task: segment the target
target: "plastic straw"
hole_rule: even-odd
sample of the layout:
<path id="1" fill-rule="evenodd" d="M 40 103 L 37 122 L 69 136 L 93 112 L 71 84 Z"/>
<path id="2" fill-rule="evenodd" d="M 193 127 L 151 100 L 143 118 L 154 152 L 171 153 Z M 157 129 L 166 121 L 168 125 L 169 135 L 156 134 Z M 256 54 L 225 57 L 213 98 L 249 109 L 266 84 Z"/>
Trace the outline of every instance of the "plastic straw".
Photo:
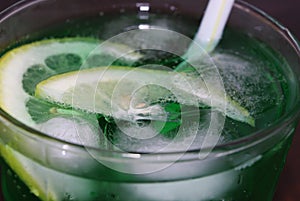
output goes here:
<path id="1" fill-rule="evenodd" d="M 200 48 L 196 46 L 199 46 L 208 53 L 214 50 L 217 45 L 222 37 L 223 31 L 234 3 L 234 0 L 210 0 L 207 7 L 202 20 L 198 31 L 195 36 L 194 41 L 194 42 L 189 48 L 186 54 L 186 56 L 192 55 L 194 51 L 198 48 L 199 49 Z"/>

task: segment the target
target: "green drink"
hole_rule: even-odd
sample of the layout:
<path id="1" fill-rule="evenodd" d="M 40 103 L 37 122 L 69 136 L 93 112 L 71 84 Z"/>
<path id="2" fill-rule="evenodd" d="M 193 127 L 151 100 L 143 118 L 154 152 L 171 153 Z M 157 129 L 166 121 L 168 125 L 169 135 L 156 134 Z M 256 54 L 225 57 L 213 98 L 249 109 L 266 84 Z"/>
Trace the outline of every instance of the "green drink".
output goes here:
<path id="1" fill-rule="evenodd" d="M 64 201 L 133 200 L 204 201 L 260 201 L 272 200 L 274 190 L 288 150 L 299 114 L 299 48 L 293 39 L 266 16 L 243 2 L 236 3 L 222 40 L 214 52 L 207 54 L 200 48 L 198 57 L 192 61 L 182 57 L 192 41 L 206 4 L 202 1 L 166 4 L 159 2 L 148 3 L 132 2 L 112 4 L 108 1 L 99 2 L 67 1 L 48 1 L 18 4 L 19 10 L 12 15 L 6 10 L 0 23 L 7 31 L 10 23 L 21 19 L 29 22 L 38 15 L 44 20 L 24 27 L 20 22 L 20 33 L 4 35 L 5 40 L 0 41 L 3 50 L 0 60 L 1 121 L 0 148 L 2 159 L 1 174 L 2 190 L 5 201 L 39 200 Z"/>

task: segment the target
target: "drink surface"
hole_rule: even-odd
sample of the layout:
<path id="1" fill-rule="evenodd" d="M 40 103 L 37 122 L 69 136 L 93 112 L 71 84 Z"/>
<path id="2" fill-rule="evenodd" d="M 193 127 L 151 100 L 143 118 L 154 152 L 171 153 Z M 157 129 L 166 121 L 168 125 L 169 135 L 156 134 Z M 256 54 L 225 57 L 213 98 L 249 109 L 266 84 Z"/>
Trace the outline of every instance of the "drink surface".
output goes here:
<path id="1" fill-rule="evenodd" d="M 195 72 L 209 77 L 204 82 L 208 82 L 216 76 L 205 72 L 206 68 L 216 68 L 221 77 L 218 77 L 224 85 L 226 95 L 235 101 L 248 111 L 255 122 L 255 126 L 226 115 L 226 119 L 220 143 L 228 142 L 235 139 L 246 136 L 260 129 L 268 126 L 279 118 L 284 111 L 285 101 L 285 91 L 287 83 L 280 67 L 287 65 L 282 57 L 269 48 L 264 44 L 248 36 L 229 29 L 225 31 L 224 37 L 219 46 L 211 55 L 205 56 L 198 61 L 200 70 L 204 69 L 204 72 Z M 41 39 L 40 35 L 45 35 L 46 38 L 53 37 L 96 37 L 104 40 L 124 32 L 134 29 L 138 29 L 141 22 L 136 16 L 128 15 L 120 16 L 106 16 L 92 20 L 72 21 L 68 21 L 63 25 L 41 34 L 36 38 L 34 34 L 29 41 Z M 148 48 L 155 41 L 148 40 L 137 34 L 140 39 L 138 42 L 126 38 L 126 45 L 136 47 L 143 46 L 137 52 L 144 56 L 139 59 L 129 62 L 120 58 L 114 58 L 114 55 L 93 55 L 89 56 L 86 62 L 87 66 L 92 67 L 103 66 L 108 64 L 122 66 L 130 65 L 136 67 L 155 69 L 165 68 L 167 71 L 175 70 L 183 60 L 179 55 L 174 55 L 171 50 L 174 46 L 169 44 L 174 39 L 170 36 L 165 36 L 158 39 L 162 46 L 168 46 L 170 52 L 161 51 L 161 47 L 153 50 Z M 30 96 L 34 96 L 36 84 L 56 74 L 60 74 L 75 70 L 79 70 L 84 68 L 82 62 L 75 63 L 78 56 L 75 54 L 59 53 L 55 55 L 46 56 L 44 60 L 47 66 L 45 68 L 36 64 L 29 66 L 22 78 L 22 87 Z M 160 27 L 179 32 L 191 37 L 195 30 L 197 22 L 181 18 L 177 19 L 170 19 L 170 17 L 152 15 L 149 21 L 149 27 L 155 30 Z M 37 114 L 35 106 L 38 100 L 30 98 L 26 100 L 26 106 L 33 121 L 40 123 L 45 121 L 43 114 Z M 208 124 L 213 111 L 208 105 L 200 103 L 199 114 L 204 116 L 198 120 L 207 122 L 204 123 L 200 122 L 204 128 L 203 132 L 199 127 L 199 133 L 205 133 L 205 123 Z M 181 112 L 176 103 L 179 101 L 172 97 L 161 97 L 160 101 L 167 110 L 175 110 L 174 113 Z M 116 126 L 114 120 L 110 121 L 110 117 L 100 115 L 97 117 L 102 130 L 106 123 Z M 183 47 L 175 47 L 185 51 L 189 44 L 182 43 Z M 114 44 L 113 49 L 124 48 Z M 185 68 L 190 70 L 190 65 L 186 65 Z M 211 91 L 211 96 L 218 92 Z M 113 26 L 117 24 L 122 24 L 122 26 Z M 53 72 L 47 72 L 48 68 Z M 190 76 L 194 76 L 192 72 Z M 179 83 L 185 87 L 183 83 Z M 180 121 L 180 114 L 178 118 Z"/>
<path id="2" fill-rule="evenodd" d="M 205 69 L 217 69 L 228 97 L 249 112 L 250 116 L 255 120 L 255 124 L 240 120 L 234 116 L 226 115 L 222 112 L 207 104 L 193 105 L 183 104 L 191 116 L 186 116 L 187 125 L 184 130 L 183 136 L 176 137 L 183 123 L 181 119 L 184 115 L 179 99 L 173 96 L 163 97 L 153 102 L 168 113 L 166 121 L 147 119 L 142 119 L 134 122 L 99 113 L 91 114 L 77 108 L 73 108 L 35 97 L 35 86 L 40 82 L 58 74 L 81 69 L 82 63 L 76 64 L 77 55 L 64 53 L 46 57 L 48 67 L 52 70 L 50 74 L 43 67 L 35 68 L 37 64 L 29 67 L 23 77 L 22 86 L 28 95 L 25 105 L 31 119 L 34 123 L 28 125 L 41 130 L 48 135 L 52 135 L 66 141 L 81 144 L 67 130 L 67 126 L 74 126 L 70 119 L 78 117 L 79 124 L 75 127 L 87 135 L 98 136 L 85 141 L 90 146 L 94 146 L 109 150 L 121 150 L 132 153 L 152 153 L 158 150 L 167 151 L 180 151 L 200 149 L 209 131 L 212 118 L 225 118 L 220 135 L 216 137 L 210 136 L 211 141 L 221 144 L 245 137 L 276 122 L 281 116 L 285 110 L 287 81 L 282 68 L 287 66 L 283 58 L 266 45 L 247 35 L 227 28 L 220 44 L 212 54 L 198 60 L 200 71 L 206 73 Z M 98 181 L 94 178 L 88 179 L 70 175 L 42 166 L 35 162 L 31 161 L 28 157 L 16 152 L 16 157 L 30 168 L 36 170 L 34 177 L 40 177 L 43 184 L 39 189 L 35 186 L 29 188 L 32 192 L 43 200 L 127 200 L 128 193 L 132 196 L 130 200 L 162 200 L 161 196 L 162 192 L 165 200 L 260 200 L 265 192 L 253 188 L 254 180 L 249 179 L 261 168 L 269 170 L 270 174 L 262 180 L 262 185 L 267 185 L 272 178 L 277 176 L 276 169 L 281 168 L 282 164 L 280 160 L 285 153 L 289 139 L 269 150 L 236 167 L 203 177 L 176 181 L 170 178 L 156 183 L 135 183 Z M 74 21 L 68 21 L 64 24 L 31 36 L 29 40 L 23 40 L 20 44 L 47 38 L 85 37 L 98 38 L 105 40 L 123 32 L 145 27 L 150 29 L 165 28 L 178 32 L 192 38 L 197 28 L 198 21 L 181 18 L 172 18 L 162 15 L 149 15 L 146 26 L 143 19 L 134 15 L 110 16 L 105 15 L 99 18 Z M 106 65 L 112 61 L 114 66 L 130 66 L 134 68 L 144 67 L 148 69 L 157 70 L 177 71 L 177 67 L 184 61 L 181 57 L 159 48 L 155 49 L 146 48 L 156 41 L 143 37 L 139 41 L 132 40 L 128 37 L 126 41 L 126 47 L 135 47 L 140 45 L 141 50 L 134 49 L 134 53 L 129 55 L 144 55 L 136 60 L 128 62 L 126 56 L 115 59 L 113 54 L 90 56 L 87 61 L 88 68 Z M 39 200 L 25 187 L 28 183 L 24 184 L 13 176 L 12 170 L 4 169 L 2 184 L 5 188 L 6 201 L 17 200 Z M 160 44 L 166 49 L 172 49 L 176 39 L 160 36 Z M 193 77 L 200 74 L 189 64 L 185 64 L 183 73 Z M 53 116 L 45 112 L 50 108 L 62 109 Z M 216 78 L 208 73 L 206 77 L 208 86 Z M 10 197 L 14 182 L 17 182 L 17 194 Z M 180 47 L 175 48 L 186 50 L 189 44 L 179 43 Z M 144 137 L 139 133 L 134 135 L 136 129 L 143 132 Z M 170 142 L 174 145 L 169 149 L 164 149 Z M 64 182 L 58 183 L 56 178 L 64 178 Z M 124 47 L 119 44 L 112 47 L 116 49 Z M 9 158 L 4 156 L 4 160 L 10 165 Z M 271 195 L 267 194 L 264 200 L 271 199 Z M 186 139 L 188 146 L 182 149 Z M 154 131 L 157 135 L 149 139 Z M 211 96 L 218 92 L 217 88 Z M 153 87 L 156 91 L 162 89 Z M 165 188 L 164 193 L 160 190 Z M 260 196 L 255 195 L 256 191 Z"/>

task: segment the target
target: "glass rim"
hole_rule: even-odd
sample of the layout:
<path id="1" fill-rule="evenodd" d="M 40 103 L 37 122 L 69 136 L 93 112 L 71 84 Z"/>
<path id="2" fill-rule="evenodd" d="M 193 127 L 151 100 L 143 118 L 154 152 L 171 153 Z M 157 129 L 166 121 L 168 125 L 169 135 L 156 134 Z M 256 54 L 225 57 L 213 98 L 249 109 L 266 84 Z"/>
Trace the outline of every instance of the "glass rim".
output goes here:
<path id="1" fill-rule="evenodd" d="M 277 129 L 285 127 L 295 121 L 298 121 L 300 116 L 300 101 L 296 102 L 292 108 L 283 115 L 269 127 L 263 128 L 256 131 L 247 136 L 243 137 L 224 143 L 218 144 L 212 147 L 203 148 L 208 149 L 214 148 L 212 152 L 221 153 L 221 156 L 238 151 L 246 145 L 254 142 L 258 143 L 272 137 Z M 57 146 L 68 144 L 70 148 L 81 149 L 89 149 L 106 154 L 120 155 L 122 158 L 125 151 L 107 150 L 95 147 L 90 147 L 83 145 L 73 143 L 52 137 L 26 125 L 13 117 L 0 108 L 0 117 L 1 119 L 10 123 L 15 127 L 26 132 L 21 134 L 34 139 L 41 140 L 45 143 Z M 281 33 L 289 44 L 295 51 L 300 59 L 300 47 L 297 41 L 290 31 L 276 20 L 266 13 L 255 6 L 241 0 L 236 0 L 233 7 L 242 10 L 248 13 L 248 15 L 255 15 L 268 22 L 275 28 L 277 32 Z M 0 12 L 0 23 L 7 18 L 27 7 L 46 0 L 21 0 Z M 185 151 L 174 151 L 153 153 L 143 152 L 136 152 L 143 157 L 148 156 L 162 156 L 182 154 L 192 154 L 199 153 L 200 149 L 197 148 Z M 126 155 L 127 158 L 131 156 L 130 155 Z"/>

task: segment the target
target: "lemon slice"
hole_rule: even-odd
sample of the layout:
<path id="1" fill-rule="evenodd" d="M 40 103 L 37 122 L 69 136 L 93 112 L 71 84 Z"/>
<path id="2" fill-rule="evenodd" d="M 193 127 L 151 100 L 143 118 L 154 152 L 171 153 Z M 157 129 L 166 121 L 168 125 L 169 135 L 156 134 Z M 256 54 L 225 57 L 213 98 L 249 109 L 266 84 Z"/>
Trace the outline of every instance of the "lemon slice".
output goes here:
<path id="1" fill-rule="evenodd" d="M 27 111 L 25 104 L 28 99 L 34 92 L 36 84 L 40 81 L 54 75 L 70 71 L 93 66 L 94 65 L 89 63 L 96 61 L 95 65 L 99 65 L 99 55 L 103 54 L 110 56 L 108 60 L 113 61 L 113 58 L 117 58 L 128 52 L 132 51 L 128 46 L 106 42 L 105 45 L 101 45 L 100 41 L 90 38 L 67 38 L 63 39 L 52 39 L 31 43 L 12 50 L 0 58 L 0 104 L 1 108 L 15 118 L 30 126 L 35 127 L 35 123 L 31 118 Z M 125 59 L 130 60 L 137 60 L 143 56 L 135 52 L 135 54 L 125 55 Z"/>
<path id="2" fill-rule="evenodd" d="M 223 95 L 218 89 L 214 89 L 213 86 L 208 87 L 206 83 L 200 78 L 183 73 L 162 70 L 142 68 L 136 68 L 120 66 L 112 66 L 108 67 L 101 67 L 71 72 L 55 76 L 41 82 L 37 86 L 35 96 L 38 98 L 47 100 L 55 103 L 64 104 L 93 113 L 100 113 L 106 115 L 112 116 L 119 119 L 130 120 L 138 119 L 139 114 L 146 115 L 142 112 L 150 112 L 149 119 L 159 119 L 164 112 L 158 107 L 153 107 L 153 103 L 161 101 L 173 99 L 184 105 L 198 106 L 200 104 L 204 104 L 222 112 L 231 118 L 254 125 L 254 120 L 246 109 L 228 97 Z M 225 103 L 226 107 L 222 107 Z"/>

